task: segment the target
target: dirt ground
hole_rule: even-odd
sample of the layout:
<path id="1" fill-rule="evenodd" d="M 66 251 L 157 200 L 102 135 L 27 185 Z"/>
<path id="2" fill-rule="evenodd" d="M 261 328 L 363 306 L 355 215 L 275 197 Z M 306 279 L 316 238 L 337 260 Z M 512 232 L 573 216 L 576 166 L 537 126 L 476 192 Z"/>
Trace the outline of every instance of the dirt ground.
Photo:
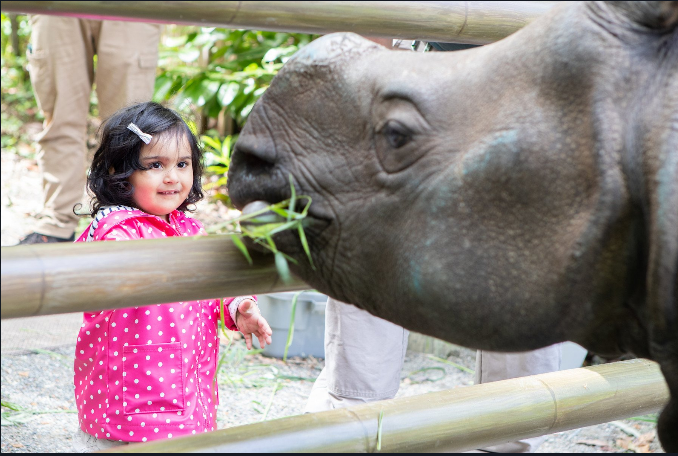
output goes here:
<path id="1" fill-rule="evenodd" d="M 72 366 L 75 338 L 80 319 L 79 314 L 2 321 L 2 452 L 71 452 L 72 433 L 77 426 L 72 380 Z M 296 358 L 284 363 L 278 359 L 246 354 L 241 342 L 237 342 L 230 350 L 220 377 L 220 394 L 222 401 L 218 419 L 220 428 L 233 426 L 302 413 L 314 380 L 324 364 L 322 359 Z M 2 223 L 1 244 L 3 248 L 16 244 L 20 238 L 31 231 L 32 217 L 40 208 L 40 179 L 36 163 L 30 153 L 23 156 L 2 150 Z M 594 452 L 601 453 L 624 452 L 663 452 L 654 433 L 654 423 L 635 420 L 623 420 L 550 435 L 537 451 L 545 453 Z M 403 371 L 398 397 L 472 385 L 472 374 L 442 362 L 427 354 L 409 351 Z M 223 205 L 208 200 L 200 203 L 196 216 L 208 225 L 223 219 L 229 213 Z M 474 351 L 459 347 L 446 354 L 445 358 L 469 369 L 474 369 Z"/>

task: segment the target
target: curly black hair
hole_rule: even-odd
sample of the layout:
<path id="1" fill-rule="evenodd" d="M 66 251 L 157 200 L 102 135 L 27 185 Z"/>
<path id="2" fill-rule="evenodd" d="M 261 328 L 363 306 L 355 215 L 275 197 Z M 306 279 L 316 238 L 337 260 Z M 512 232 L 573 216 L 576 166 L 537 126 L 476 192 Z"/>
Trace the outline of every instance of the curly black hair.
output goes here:
<path id="1" fill-rule="evenodd" d="M 154 136 L 159 134 L 174 135 L 177 140 L 187 139 L 191 149 L 191 158 L 193 166 L 193 185 L 186 200 L 177 209 L 183 211 L 193 211 L 188 206 L 201 200 L 204 196 L 201 185 L 201 178 L 203 170 L 202 151 L 196 137 L 181 116 L 173 110 L 154 102 L 144 102 L 123 108 L 107 119 L 100 128 L 101 143 L 94 156 L 87 178 L 87 188 L 94 196 L 91 208 L 91 216 L 94 217 L 101 207 L 113 205 L 135 206 L 133 199 L 134 189 L 128 180 L 134 171 L 147 169 L 139 162 L 140 152 L 145 144 L 138 135 L 126 128 L 130 123 L 134 123 L 143 132 Z"/>

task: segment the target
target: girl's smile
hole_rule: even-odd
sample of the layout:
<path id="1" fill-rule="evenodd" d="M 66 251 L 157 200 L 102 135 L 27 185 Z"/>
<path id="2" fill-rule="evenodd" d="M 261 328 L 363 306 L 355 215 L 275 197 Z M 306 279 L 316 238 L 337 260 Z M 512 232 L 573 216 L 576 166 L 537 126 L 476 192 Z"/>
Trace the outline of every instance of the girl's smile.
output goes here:
<path id="1" fill-rule="evenodd" d="M 191 150 L 187 137 L 177 137 L 171 134 L 158 136 L 149 144 L 142 147 L 139 160 L 144 169 L 134 171 L 128 180 L 134 188 L 133 198 L 137 207 L 147 213 L 158 216 L 169 222 L 167 215 L 177 209 L 187 198 L 193 184 L 193 169 L 191 159 Z"/>

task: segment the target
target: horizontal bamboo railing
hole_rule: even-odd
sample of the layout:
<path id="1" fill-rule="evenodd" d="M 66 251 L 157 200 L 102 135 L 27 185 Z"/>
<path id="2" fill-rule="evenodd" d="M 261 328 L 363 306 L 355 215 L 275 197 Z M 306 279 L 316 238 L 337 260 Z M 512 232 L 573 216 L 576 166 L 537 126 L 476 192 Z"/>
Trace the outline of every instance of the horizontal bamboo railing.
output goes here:
<path id="1" fill-rule="evenodd" d="M 250 266 L 228 236 L 201 236 L 197 237 L 120 242 L 66 243 L 1 247 L 1 319 L 9 318 L 110 309 L 152 304 L 304 289 L 309 287 L 297 278 L 290 285 L 281 282 L 270 255 L 253 255 L 254 265 Z"/>
<path id="2" fill-rule="evenodd" d="M 296 416 L 226 429 L 196 436 L 118 447 L 109 452 L 346 452 L 375 452 L 377 443 L 378 418 L 382 410 L 381 452 L 458 452 L 655 412 L 665 405 L 669 397 L 668 389 L 657 364 L 647 360 L 635 360 L 569 370 L 483 384 L 416 396 L 371 403 L 351 408 Z"/>
<path id="3" fill-rule="evenodd" d="M 233 28 L 323 34 L 340 31 L 349 31 L 368 36 L 476 44 L 487 44 L 501 39 L 518 30 L 551 8 L 555 2 L 523 1 L 491 2 L 451 1 L 432 2 L 400 1 L 383 2 L 375 1 L 329 1 L 325 2 L 269 1 L 91 1 L 2 1 L 2 10 L 8 12 L 62 15 L 97 19 L 136 20 L 149 22 L 189 24 L 203 26 L 217 26 Z"/>

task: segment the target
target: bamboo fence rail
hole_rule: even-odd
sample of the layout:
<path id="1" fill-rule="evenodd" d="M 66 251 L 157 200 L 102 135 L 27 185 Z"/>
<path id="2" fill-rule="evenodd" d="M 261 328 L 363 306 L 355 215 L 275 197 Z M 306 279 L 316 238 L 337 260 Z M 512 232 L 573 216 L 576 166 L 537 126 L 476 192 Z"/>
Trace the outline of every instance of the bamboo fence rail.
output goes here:
<path id="1" fill-rule="evenodd" d="M 160 303 L 274 292 L 300 290 L 309 287 L 297 278 L 287 285 L 280 280 L 271 255 L 253 255 L 254 265 L 250 266 L 228 236 L 213 236 L 120 242 L 66 243 L 1 247 L 1 319 L 9 318 L 111 309 Z"/>
<path id="2" fill-rule="evenodd" d="M 500 381 L 416 396 L 376 402 L 350 408 L 296 416 L 226 429 L 200 435 L 119 447 L 109 452 L 322 452 L 372 452 L 376 451 L 379 415 L 382 411 L 381 452 L 458 452 L 654 412 L 667 403 L 669 396 L 668 389 L 657 364 L 647 360 L 627 361 Z"/>
<path id="3" fill-rule="evenodd" d="M 340 31 L 349 31 L 368 36 L 475 44 L 487 44 L 501 39 L 520 29 L 552 7 L 555 2 L 532 1 L 484 2 L 458 1 L 421 2 L 413 1 L 391 2 L 369 1 L 338 1 L 316 2 L 282 1 L 97 1 L 2 1 L 2 10 L 8 12 L 63 15 L 94 19 L 132 20 L 162 23 L 173 23 L 246 29 L 324 34 Z"/>

